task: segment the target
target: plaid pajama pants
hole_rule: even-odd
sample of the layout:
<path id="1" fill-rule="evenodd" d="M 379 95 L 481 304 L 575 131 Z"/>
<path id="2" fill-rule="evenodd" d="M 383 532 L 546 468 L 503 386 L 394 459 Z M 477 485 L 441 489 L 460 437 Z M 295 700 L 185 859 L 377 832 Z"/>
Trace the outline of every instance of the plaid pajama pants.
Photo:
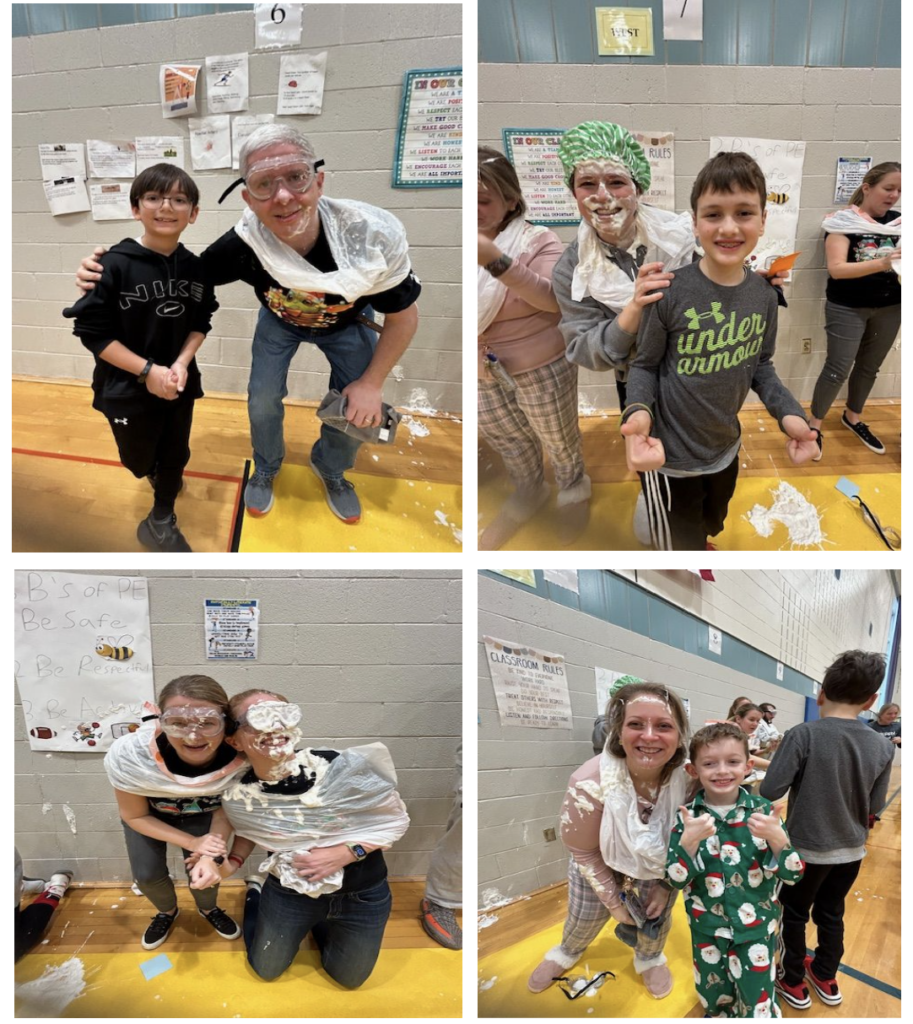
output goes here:
<path id="1" fill-rule="evenodd" d="M 543 448 L 547 451 L 559 490 L 571 487 L 582 478 L 584 471 L 578 416 L 577 367 L 562 356 L 545 366 L 515 374 L 516 391 L 507 391 L 489 376 L 479 379 L 478 430 L 500 455 L 518 493 L 534 493 L 541 487 L 543 480 Z"/>
<path id="2" fill-rule="evenodd" d="M 565 924 L 560 949 L 570 958 L 578 958 L 597 937 L 611 915 L 589 883 L 581 875 L 573 858 L 569 865 L 568 884 L 568 914 Z M 669 899 L 658 935 L 654 938 L 649 937 L 632 925 L 618 924 L 615 929 L 616 937 L 635 950 L 636 957 L 642 962 L 661 956 L 671 924 L 671 910 L 679 891 L 674 889 L 669 892 Z M 649 880 L 636 882 L 637 891 L 645 903 L 649 900 L 650 890 L 659 881 Z M 616 880 L 621 883 L 623 877 L 616 872 Z"/>

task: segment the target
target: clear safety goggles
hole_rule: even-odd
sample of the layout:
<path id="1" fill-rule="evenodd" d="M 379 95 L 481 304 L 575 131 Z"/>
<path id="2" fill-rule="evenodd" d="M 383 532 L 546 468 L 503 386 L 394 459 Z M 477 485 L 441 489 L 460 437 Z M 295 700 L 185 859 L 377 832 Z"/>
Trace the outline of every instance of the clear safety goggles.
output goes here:
<path id="1" fill-rule="evenodd" d="M 212 737 L 224 730 L 225 722 L 224 716 L 219 712 L 212 709 L 185 706 L 185 707 L 169 707 L 160 717 L 161 726 L 166 735 L 180 737 L 185 737 L 191 734 L 197 734 L 207 737 Z"/>
<path id="2" fill-rule="evenodd" d="M 273 701 L 266 701 L 251 706 L 239 717 L 238 725 L 250 731 L 265 731 L 275 729 L 277 725 L 281 728 L 292 728 L 301 720 L 301 708 L 296 704 Z"/>
<path id="3" fill-rule="evenodd" d="M 313 160 L 297 157 L 282 156 L 255 162 L 249 167 L 245 178 L 239 178 L 223 193 L 218 202 L 221 203 L 238 185 L 243 183 L 253 198 L 262 201 L 270 200 L 276 193 L 281 183 L 290 193 L 301 194 L 305 192 L 313 185 L 320 167 L 324 166 L 324 160 Z"/>

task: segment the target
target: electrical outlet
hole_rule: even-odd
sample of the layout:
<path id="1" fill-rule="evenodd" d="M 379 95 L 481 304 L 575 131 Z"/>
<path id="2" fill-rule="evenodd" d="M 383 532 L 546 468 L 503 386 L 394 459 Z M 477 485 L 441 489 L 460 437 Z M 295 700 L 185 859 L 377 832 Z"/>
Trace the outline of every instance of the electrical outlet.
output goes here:
<path id="1" fill-rule="evenodd" d="M 553 828 L 543 829 L 543 834 L 546 842 L 556 841 L 556 830 Z"/>
<path id="2" fill-rule="evenodd" d="M 811 354 L 811 338 L 802 338 L 802 354 Z"/>

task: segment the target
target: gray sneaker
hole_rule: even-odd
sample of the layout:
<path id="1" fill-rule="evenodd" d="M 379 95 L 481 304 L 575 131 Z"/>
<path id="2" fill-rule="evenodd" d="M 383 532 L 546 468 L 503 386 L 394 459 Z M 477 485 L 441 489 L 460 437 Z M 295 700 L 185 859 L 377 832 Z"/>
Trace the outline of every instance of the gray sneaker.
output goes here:
<path id="1" fill-rule="evenodd" d="M 327 502 L 332 512 L 345 523 L 354 524 L 359 522 L 361 514 L 361 507 L 353 485 L 343 477 L 337 478 L 330 478 L 323 475 L 311 459 L 310 466 L 323 484 L 325 489 Z"/>
<path id="2" fill-rule="evenodd" d="M 270 511 L 274 503 L 273 486 L 274 475 L 270 475 L 257 470 L 249 480 L 246 486 L 244 496 L 245 505 L 248 513 L 253 516 L 264 516 Z"/>

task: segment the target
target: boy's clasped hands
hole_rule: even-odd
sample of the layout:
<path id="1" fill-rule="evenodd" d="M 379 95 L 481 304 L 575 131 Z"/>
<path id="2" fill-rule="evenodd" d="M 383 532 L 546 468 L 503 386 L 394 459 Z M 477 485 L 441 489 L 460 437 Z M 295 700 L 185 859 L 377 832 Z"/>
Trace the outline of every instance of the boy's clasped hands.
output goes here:
<path id="1" fill-rule="evenodd" d="M 163 366 L 156 364 L 150 369 L 145 382 L 147 390 L 157 397 L 167 400 L 175 400 L 185 387 L 188 373 L 186 365 L 177 361 L 170 367 Z"/>

